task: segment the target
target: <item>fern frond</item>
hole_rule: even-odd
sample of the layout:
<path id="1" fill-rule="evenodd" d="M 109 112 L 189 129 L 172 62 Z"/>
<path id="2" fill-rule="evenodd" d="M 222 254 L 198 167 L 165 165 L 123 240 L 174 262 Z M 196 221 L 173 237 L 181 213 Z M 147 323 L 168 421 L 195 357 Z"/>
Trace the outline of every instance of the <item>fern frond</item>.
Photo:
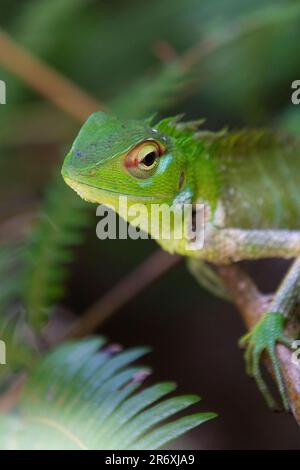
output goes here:
<path id="1" fill-rule="evenodd" d="M 28 248 L 24 257 L 25 269 L 23 287 L 23 297 L 30 325 L 39 329 L 44 325 L 50 306 L 60 298 L 64 290 L 63 283 L 67 273 L 66 265 L 73 259 L 73 252 L 71 248 L 74 244 L 78 244 L 82 239 L 82 228 L 88 224 L 90 213 L 85 203 L 72 192 L 64 183 L 59 174 L 48 187 L 45 202 L 43 206 L 37 223 L 32 232 Z"/>
<path id="2" fill-rule="evenodd" d="M 28 369 L 33 366 L 37 354 L 26 340 L 26 335 L 24 329 L 24 323 L 15 318 L 12 319 L 1 314 L 0 317 L 0 340 L 5 342 L 6 356 L 7 364 L 0 365 L 0 376 L 2 380 L 6 376 L 13 371 L 15 372 L 25 368 Z"/>
<path id="3" fill-rule="evenodd" d="M 24 250 L 24 246 L 18 243 L 11 243 L 0 246 L 0 278 L 1 282 L 0 295 L 0 312 L 4 312 L 11 303 L 14 302 L 20 293 L 21 275 L 21 266 L 20 259 Z"/>
<path id="4" fill-rule="evenodd" d="M 179 412 L 199 401 L 199 397 L 189 395 L 164 399 L 175 387 L 175 383 L 161 383 L 139 391 L 148 369 L 143 366 L 136 366 L 131 363 L 147 352 L 148 348 L 136 348 L 124 351 L 105 346 L 104 338 L 92 338 L 86 340 L 65 344 L 49 354 L 38 363 L 26 385 L 19 407 L 19 418 L 0 416 L 0 448 L 5 449 L 11 447 L 18 449 L 38 448 L 43 449 L 156 449 L 195 426 L 214 417 L 215 413 L 198 413 L 164 423 L 167 418 L 171 418 Z"/>
<path id="5" fill-rule="evenodd" d="M 0 340 L 5 342 L 6 353 L 8 364 L 0 366 L 0 376 L 1 382 L 12 371 L 16 371 L 23 367 L 27 368 L 33 364 L 35 353 L 25 340 L 24 323 L 21 309 L 18 303 L 21 290 L 22 268 L 21 261 L 24 251 L 24 246 L 19 243 L 11 243 L 0 246 L 0 278 L 1 282 L 0 295 Z"/>

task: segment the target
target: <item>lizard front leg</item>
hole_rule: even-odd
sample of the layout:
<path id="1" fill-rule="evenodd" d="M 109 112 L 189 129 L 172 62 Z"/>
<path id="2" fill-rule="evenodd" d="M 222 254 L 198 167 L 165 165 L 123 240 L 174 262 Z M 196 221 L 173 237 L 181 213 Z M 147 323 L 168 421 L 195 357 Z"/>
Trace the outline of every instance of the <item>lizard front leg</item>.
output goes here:
<path id="1" fill-rule="evenodd" d="M 269 309 L 255 327 L 241 339 L 240 344 L 246 348 L 245 356 L 247 371 L 255 379 L 258 386 L 270 407 L 275 408 L 276 404 L 269 391 L 261 375 L 259 364 L 262 353 L 266 351 L 270 357 L 275 377 L 285 410 L 288 409 L 288 402 L 286 396 L 284 384 L 280 367 L 276 352 L 276 344 L 281 343 L 291 348 L 292 340 L 284 334 L 284 326 L 286 321 L 294 310 L 299 298 L 300 292 L 300 256 L 293 263 L 277 291 L 271 304 Z"/>
<path id="2" fill-rule="evenodd" d="M 203 258 L 208 261 L 218 264 L 228 264 L 243 260 L 250 260 L 274 257 L 283 258 L 292 258 L 300 255 L 300 231 L 278 230 L 249 230 L 233 228 L 223 228 L 207 227 L 205 235 L 203 248 L 198 251 L 191 252 L 191 256 Z"/>
<path id="3" fill-rule="evenodd" d="M 275 377 L 285 410 L 289 408 L 279 363 L 276 354 L 276 344 L 281 342 L 290 348 L 292 340 L 284 334 L 284 325 L 290 315 L 293 311 L 300 295 L 300 232 L 283 230 L 268 230 L 264 231 L 252 230 L 224 229 L 214 229 L 204 247 L 205 254 L 212 260 L 218 264 L 227 263 L 244 259 L 254 259 L 270 257 L 297 257 L 280 285 L 268 310 L 257 325 L 241 339 L 241 345 L 246 348 L 245 356 L 247 372 L 254 377 L 259 388 L 270 407 L 275 408 L 276 404 L 265 383 L 260 371 L 260 361 L 262 353 L 266 350 L 271 360 Z"/>
<path id="4" fill-rule="evenodd" d="M 208 290 L 220 297 L 230 300 L 230 296 L 221 279 L 212 267 L 205 262 L 207 261 L 217 265 L 224 265 L 243 260 L 251 260 L 271 257 L 290 258 L 300 256 L 300 231 L 278 230 L 250 230 L 231 228 L 218 228 L 210 224 L 205 228 L 204 245 L 200 250 L 195 250 L 195 245 L 187 243 L 185 253 L 188 257 L 188 265 L 190 270 L 200 284 Z"/>

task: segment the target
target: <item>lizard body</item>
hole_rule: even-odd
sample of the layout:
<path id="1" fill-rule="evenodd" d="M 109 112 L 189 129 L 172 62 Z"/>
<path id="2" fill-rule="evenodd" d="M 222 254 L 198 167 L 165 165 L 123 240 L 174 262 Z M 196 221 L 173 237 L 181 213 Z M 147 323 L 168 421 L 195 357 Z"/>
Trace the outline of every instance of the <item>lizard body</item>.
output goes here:
<path id="1" fill-rule="evenodd" d="M 165 250 L 179 253 L 185 256 L 218 264 L 224 264 L 246 259 L 256 259 L 268 257 L 281 257 L 290 258 L 300 256 L 300 139 L 264 130 L 221 131 L 215 133 L 199 130 L 199 122 L 182 123 L 177 117 L 164 119 L 154 125 L 150 121 L 122 120 L 108 114 L 100 112 L 92 115 L 83 126 L 64 162 L 62 173 L 65 180 L 80 196 L 91 202 L 108 204 L 124 216 L 119 204 L 120 196 L 126 196 L 128 205 L 141 204 L 146 208 L 145 217 L 137 219 L 139 227 L 151 233 Z M 274 307 L 252 333 L 246 337 L 248 363 L 252 357 L 250 370 L 271 406 L 273 402 L 268 394 L 257 365 L 257 358 L 265 348 L 272 356 L 278 384 L 284 403 L 287 408 L 282 378 L 275 357 L 275 345 L 277 341 L 289 342 L 283 333 L 283 318 L 288 316 L 294 306 L 300 286 L 300 263 L 296 260 L 291 277 L 286 279 L 278 298 L 282 298 L 282 292 L 292 300 L 279 313 L 275 307 L 282 304 L 274 299 Z M 152 204 L 165 204 L 169 206 L 194 205 L 199 203 L 205 204 L 205 235 L 204 246 L 196 250 L 191 248 L 190 238 L 166 239 L 160 231 L 160 219 L 154 226 L 147 224 Z M 137 224 L 135 216 L 124 215 L 132 225 Z M 172 220 L 171 231 L 175 231 L 176 221 Z M 266 333 L 266 323 L 272 333 Z"/>

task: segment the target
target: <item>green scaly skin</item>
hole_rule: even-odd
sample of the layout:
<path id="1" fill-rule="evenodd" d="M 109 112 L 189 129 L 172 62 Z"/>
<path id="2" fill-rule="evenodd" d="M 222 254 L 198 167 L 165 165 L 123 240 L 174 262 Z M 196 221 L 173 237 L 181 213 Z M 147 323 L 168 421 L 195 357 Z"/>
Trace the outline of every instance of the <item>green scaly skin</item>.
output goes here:
<path id="1" fill-rule="evenodd" d="M 67 184 L 87 201 L 109 205 L 119 211 L 119 195 L 127 195 L 129 205 L 143 203 L 149 212 L 153 203 L 173 205 L 202 202 L 208 209 L 206 225 L 210 234 L 209 239 L 202 250 L 191 251 L 188 240 L 166 240 L 159 236 L 159 221 L 152 234 L 146 220 L 139 220 L 139 226 L 150 233 L 166 251 L 179 253 L 202 264 L 207 260 L 218 265 L 235 261 L 273 256 L 290 258 L 300 254 L 300 199 L 298 192 L 300 185 L 300 143 L 299 139 L 260 130 L 247 130 L 235 132 L 222 131 L 215 133 L 199 130 L 199 122 L 183 123 L 177 118 L 167 118 L 153 125 L 150 121 L 120 120 L 108 114 L 100 112 L 92 115 L 83 126 L 63 164 L 62 174 Z M 246 348 L 246 359 L 248 372 L 255 377 L 260 389 L 266 397 L 270 405 L 275 405 L 261 378 L 258 364 L 262 352 L 266 349 L 271 359 L 284 405 L 288 407 L 274 345 L 279 342 L 290 344 L 283 332 L 284 319 L 280 312 L 268 312 L 259 324 L 241 341 Z M 131 172 L 126 163 L 130 155 L 140 146 L 150 152 L 153 141 L 159 146 L 160 152 L 152 166 L 146 167 L 141 159 Z M 299 235 L 294 239 L 289 236 L 292 231 Z M 134 218 L 128 217 L 129 223 L 136 224 Z M 216 291 L 222 292 L 221 282 Z"/>

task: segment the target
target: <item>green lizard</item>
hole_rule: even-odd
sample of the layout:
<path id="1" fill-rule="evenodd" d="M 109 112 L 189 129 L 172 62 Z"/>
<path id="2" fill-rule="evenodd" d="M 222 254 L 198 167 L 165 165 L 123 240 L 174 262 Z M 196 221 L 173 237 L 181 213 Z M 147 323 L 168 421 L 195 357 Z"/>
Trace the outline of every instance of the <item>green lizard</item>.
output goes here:
<path id="1" fill-rule="evenodd" d="M 224 296 L 224 290 L 220 281 L 207 264 L 226 264 L 248 259 L 257 259 L 271 257 L 296 258 L 274 297 L 269 309 L 253 330 L 242 338 L 242 345 L 246 348 L 245 357 L 248 371 L 254 378 L 270 406 L 276 405 L 261 375 L 259 364 L 262 353 L 266 351 L 270 356 L 284 407 L 289 408 L 275 347 L 278 342 L 291 346 L 291 339 L 284 334 L 285 322 L 294 309 L 300 292 L 300 139 L 263 130 L 223 131 L 215 133 L 199 130 L 199 122 L 180 122 L 180 118 L 166 118 L 153 125 L 150 120 L 122 120 L 101 111 L 92 115 L 83 126 L 63 164 L 62 174 L 67 184 L 87 201 L 109 205 L 120 213 L 120 196 L 127 196 L 127 205 L 140 204 L 147 208 L 146 215 L 137 222 L 133 215 L 125 215 L 128 221 L 149 232 L 165 250 L 182 254 L 198 265 L 202 283 Z M 167 239 L 159 234 L 160 221 L 150 226 L 147 221 L 152 205 L 157 203 L 179 208 L 184 204 L 191 204 L 196 208 L 198 203 L 204 204 L 205 244 L 195 250 L 189 236 Z M 173 219 L 171 231 L 177 227 Z"/>

